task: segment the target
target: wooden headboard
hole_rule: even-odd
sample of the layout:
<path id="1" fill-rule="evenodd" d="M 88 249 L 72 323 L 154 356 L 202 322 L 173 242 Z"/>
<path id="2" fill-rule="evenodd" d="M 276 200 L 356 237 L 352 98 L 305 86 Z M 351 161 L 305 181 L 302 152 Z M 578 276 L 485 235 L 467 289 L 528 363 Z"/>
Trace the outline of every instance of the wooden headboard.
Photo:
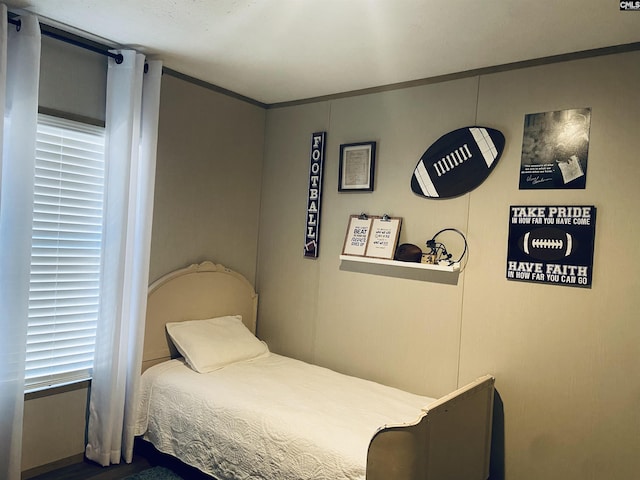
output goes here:
<path id="1" fill-rule="evenodd" d="M 256 330 L 258 296 L 250 282 L 242 275 L 223 266 L 209 261 L 194 264 L 167 274 L 150 285 L 148 293 L 144 343 L 142 370 L 168 359 L 179 357 L 178 353 L 167 335 L 165 325 L 169 322 L 211 318 L 228 315 L 241 315 L 246 326 L 255 334 Z"/>

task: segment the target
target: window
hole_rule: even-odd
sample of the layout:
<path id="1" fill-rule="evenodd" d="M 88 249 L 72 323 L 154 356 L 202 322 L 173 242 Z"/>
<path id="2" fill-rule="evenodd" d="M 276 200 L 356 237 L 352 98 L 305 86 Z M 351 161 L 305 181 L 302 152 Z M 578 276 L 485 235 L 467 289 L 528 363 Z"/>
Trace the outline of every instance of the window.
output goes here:
<path id="1" fill-rule="evenodd" d="M 40 114 L 38 120 L 31 265 L 25 382 L 25 391 L 29 392 L 89 379 L 92 373 L 96 328 L 99 303 L 105 168 L 104 160 L 105 138 L 104 128 L 84 124 Z"/>

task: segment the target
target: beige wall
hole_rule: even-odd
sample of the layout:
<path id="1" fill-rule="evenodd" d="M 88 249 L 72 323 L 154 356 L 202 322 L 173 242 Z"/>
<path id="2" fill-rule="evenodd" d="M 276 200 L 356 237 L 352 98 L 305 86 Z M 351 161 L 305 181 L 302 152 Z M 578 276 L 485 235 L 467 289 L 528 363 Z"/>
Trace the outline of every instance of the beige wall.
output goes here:
<path id="1" fill-rule="evenodd" d="M 207 259 L 222 263 L 246 276 L 252 283 L 255 279 L 260 192 L 264 135 L 265 110 L 166 74 L 162 77 L 158 147 L 150 269 L 150 281 L 181 267 Z"/>
<path id="2" fill-rule="evenodd" d="M 635 210 L 640 201 L 639 126 L 640 51 L 492 74 L 400 90 L 268 110 L 267 119 L 257 287 L 260 297 L 258 333 L 273 350 L 419 393 L 438 396 L 485 373 L 493 373 L 503 406 L 506 478 L 522 480 L 557 479 L 570 480 L 635 478 L 640 470 L 640 381 L 636 369 L 640 351 L 638 252 L 636 246 L 640 220 Z M 505 279 L 509 205 L 594 205 L 598 208 L 593 284 L 591 289 L 513 282 Z M 364 212 L 404 217 L 401 241 L 421 245 L 442 227 L 454 227 L 465 231 L 470 245 L 469 263 L 454 285 L 349 271 L 339 260 L 349 215 Z M 593 108 L 587 189 L 574 191 L 519 191 L 518 184 L 524 114 L 579 107 Z M 447 131 L 473 123 L 500 129 L 508 140 L 502 159 L 488 180 L 474 192 L 452 200 L 425 200 L 410 193 L 410 175 L 419 157 L 432 142 Z M 316 260 L 302 258 L 311 132 L 327 130 L 327 149 L 320 233 L 320 257 Z M 376 184 L 373 193 L 337 193 L 337 176 L 339 144 L 371 140 L 378 141 Z"/>
<path id="3" fill-rule="evenodd" d="M 54 395 L 47 395 L 30 399 L 25 401 L 23 429 L 22 471 L 33 470 L 34 474 L 41 473 L 36 468 L 57 462 L 67 463 L 81 461 L 84 450 L 85 440 L 86 412 L 88 404 L 88 389 L 84 387 L 60 392 Z"/>
<path id="4" fill-rule="evenodd" d="M 39 107 L 63 113 L 68 116 L 91 119 L 104 122 L 105 117 L 107 57 L 42 35 L 41 70 L 39 89 Z"/>
<path id="5" fill-rule="evenodd" d="M 635 479 L 640 471 L 640 380 L 637 369 L 640 347 L 640 326 L 638 319 L 640 283 L 637 273 L 640 261 L 636 238 L 640 230 L 640 218 L 635 207 L 640 204 L 640 164 L 638 160 L 640 117 L 640 51 L 489 76 L 482 79 L 479 116 L 504 125 L 506 137 L 516 139 L 495 176 L 500 189 L 481 189 L 473 196 L 469 218 L 474 250 L 483 252 L 466 276 L 461 354 L 461 378 L 471 378 L 478 369 L 494 372 L 504 402 L 507 449 L 507 472 L 510 478 Z M 517 203 L 595 205 L 597 210 L 593 287 L 589 290 L 503 281 L 508 205 Z M 516 184 L 523 113 L 575 107 L 592 107 L 587 189 L 572 192 L 552 191 L 541 194 L 534 191 L 518 191 Z"/>

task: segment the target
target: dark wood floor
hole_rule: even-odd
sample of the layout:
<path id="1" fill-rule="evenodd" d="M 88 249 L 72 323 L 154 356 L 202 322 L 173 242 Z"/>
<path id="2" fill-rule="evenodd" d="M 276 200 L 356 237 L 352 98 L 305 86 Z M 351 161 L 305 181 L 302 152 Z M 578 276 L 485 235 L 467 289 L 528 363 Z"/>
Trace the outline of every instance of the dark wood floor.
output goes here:
<path id="1" fill-rule="evenodd" d="M 29 480 L 119 480 L 153 466 L 160 465 L 169 469 L 186 480 L 216 480 L 191 467 L 190 467 L 167 455 L 161 454 L 146 442 L 136 440 L 134 458 L 131 464 L 123 463 L 106 467 L 102 467 L 93 462 L 85 460 L 84 462 L 67 466 L 47 473 L 30 478 Z"/>
<path id="2" fill-rule="evenodd" d="M 84 480 L 88 479 L 95 480 L 118 480 L 143 470 L 152 466 L 144 457 L 137 456 L 131 464 L 124 464 L 114 465 L 107 467 L 102 467 L 92 462 L 84 460 L 84 462 L 67 466 L 35 477 L 30 477 L 30 480 Z"/>

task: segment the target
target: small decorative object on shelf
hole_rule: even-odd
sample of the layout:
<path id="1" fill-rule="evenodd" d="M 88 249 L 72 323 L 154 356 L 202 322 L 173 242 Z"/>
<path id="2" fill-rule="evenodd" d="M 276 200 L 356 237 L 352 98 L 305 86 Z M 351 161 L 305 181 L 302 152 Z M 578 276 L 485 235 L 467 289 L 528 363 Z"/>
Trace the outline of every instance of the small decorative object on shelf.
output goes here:
<path id="1" fill-rule="evenodd" d="M 447 265 L 452 265 L 456 263 L 459 265 L 467 253 L 468 249 L 466 238 L 462 232 L 454 228 L 446 228 L 437 232 L 431 239 L 426 241 L 426 246 L 430 249 L 427 253 L 427 259 L 422 262 L 425 263 L 429 263 Z M 446 232 L 453 232 L 457 234 L 462 238 L 464 246 L 461 254 L 457 260 L 452 260 L 453 255 L 447 251 L 447 249 L 444 243 L 437 241 L 437 237 Z"/>
<path id="2" fill-rule="evenodd" d="M 409 262 L 421 262 L 423 254 L 421 249 L 416 245 L 407 243 L 403 243 L 397 247 L 395 255 L 394 260 Z"/>
<path id="3" fill-rule="evenodd" d="M 436 264 L 437 262 L 437 256 L 429 253 L 423 253 L 421 257 L 421 263 L 426 264 Z"/>

